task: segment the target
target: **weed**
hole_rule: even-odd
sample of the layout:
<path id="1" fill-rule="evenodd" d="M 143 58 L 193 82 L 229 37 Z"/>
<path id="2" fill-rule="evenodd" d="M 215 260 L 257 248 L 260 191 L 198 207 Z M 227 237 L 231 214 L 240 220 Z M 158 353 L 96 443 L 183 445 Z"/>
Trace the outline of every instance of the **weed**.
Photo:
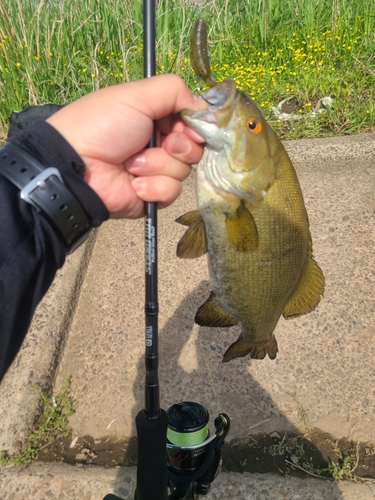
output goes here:
<path id="1" fill-rule="evenodd" d="M 29 433 L 27 440 L 26 450 L 18 455 L 10 456 L 4 452 L 0 453 L 0 465 L 24 465 L 30 463 L 38 457 L 38 452 L 49 444 L 55 439 L 59 437 L 67 437 L 71 431 L 67 428 L 68 419 L 74 412 L 74 403 L 69 394 L 70 385 L 69 378 L 65 378 L 62 392 L 54 396 L 46 396 L 43 392 L 35 383 L 34 387 L 40 395 L 40 403 L 42 407 L 42 414 L 34 430 Z"/>
<path id="2" fill-rule="evenodd" d="M 327 468 L 323 469 L 323 472 L 327 472 L 333 479 L 338 480 L 356 480 L 355 471 L 359 468 L 364 468 L 365 466 L 359 464 L 359 445 L 357 444 L 356 450 L 351 449 L 347 456 L 344 456 L 341 450 L 340 450 L 338 442 L 334 442 L 330 440 L 326 441 L 331 443 L 334 452 L 337 457 L 337 462 L 332 461 Z"/>

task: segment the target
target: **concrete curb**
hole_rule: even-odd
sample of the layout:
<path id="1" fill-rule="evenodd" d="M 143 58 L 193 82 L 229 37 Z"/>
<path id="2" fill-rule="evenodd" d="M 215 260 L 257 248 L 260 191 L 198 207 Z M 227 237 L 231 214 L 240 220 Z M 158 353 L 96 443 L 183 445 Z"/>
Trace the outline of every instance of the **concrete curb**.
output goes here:
<path id="1" fill-rule="evenodd" d="M 85 274 L 96 241 L 96 230 L 85 243 L 72 255 L 67 257 L 65 265 L 59 270 L 51 287 L 36 310 L 33 320 L 20 352 L 0 385 L 0 450 L 4 450 L 11 455 L 19 452 L 24 449 L 25 439 L 40 415 L 39 396 L 32 384 L 36 384 L 45 392 L 51 391 L 54 382 L 55 374 L 77 303 L 78 298 Z"/>
<path id="2" fill-rule="evenodd" d="M 320 163 L 329 161 L 335 163 L 341 163 L 344 161 L 353 160 L 357 158 L 369 158 L 375 156 L 375 133 L 367 133 L 359 135 L 329 138 L 309 139 L 305 139 L 285 141 L 283 143 L 293 162 L 298 160 L 299 164 L 305 161 L 310 162 L 315 160 Z"/>
<path id="3" fill-rule="evenodd" d="M 136 485 L 136 469 L 132 467 L 115 467 L 75 466 L 64 464 L 52 464 L 48 465 L 34 464 L 28 467 L 4 469 L 0 468 L 0 485 L 2 493 L 2 500 L 23 500 L 28 497 L 37 500 L 47 500 L 51 498 L 85 500 L 101 500 L 106 494 L 113 493 L 124 499 L 133 499 Z M 245 500 L 372 500 L 375 495 L 375 481 L 357 482 L 336 482 L 329 480 L 309 478 L 302 481 L 297 478 L 289 478 L 271 474 L 229 473 L 221 473 L 215 480 L 208 495 L 206 500 L 225 500 L 230 499 Z"/>

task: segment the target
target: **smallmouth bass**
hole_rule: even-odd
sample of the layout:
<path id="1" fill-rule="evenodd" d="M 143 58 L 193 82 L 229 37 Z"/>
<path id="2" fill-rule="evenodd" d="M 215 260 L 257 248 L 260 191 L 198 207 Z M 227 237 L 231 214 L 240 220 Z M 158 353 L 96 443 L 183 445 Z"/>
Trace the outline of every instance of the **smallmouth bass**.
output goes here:
<path id="1" fill-rule="evenodd" d="M 187 110 L 181 112 L 182 119 L 206 141 L 204 152 L 197 169 L 196 188 L 198 211 L 188 212 L 176 221 L 189 227 L 177 246 L 177 255 L 182 258 L 195 258 L 207 253 L 210 278 L 213 290 L 204 304 L 198 310 L 194 320 L 201 326 L 228 327 L 241 322 L 242 331 L 237 341 L 230 346 L 222 358 L 224 362 L 250 354 L 251 358 L 262 359 L 267 355 L 272 359 L 277 358 L 278 346 L 273 332 L 281 315 L 288 319 L 310 312 L 316 308 L 324 291 L 324 277 L 312 254 L 312 243 L 307 215 L 300 186 L 293 166 L 285 149 L 251 98 L 236 88 L 235 81 L 227 79 L 213 86 L 207 52 L 202 51 L 207 36 L 200 19 L 194 30 L 191 48 L 199 53 L 192 56 L 194 70 L 213 87 L 200 96 L 208 102 L 208 109 L 194 112 Z"/>

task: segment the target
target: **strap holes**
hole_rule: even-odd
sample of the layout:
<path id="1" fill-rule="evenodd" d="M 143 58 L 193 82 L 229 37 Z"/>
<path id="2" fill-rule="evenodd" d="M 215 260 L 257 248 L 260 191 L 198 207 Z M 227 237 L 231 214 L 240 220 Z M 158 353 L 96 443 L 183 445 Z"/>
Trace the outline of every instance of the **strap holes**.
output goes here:
<path id="1" fill-rule="evenodd" d="M 13 159 L 10 163 L 11 165 L 15 165 L 17 162 L 17 160 Z"/>
<path id="2" fill-rule="evenodd" d="M 76 230 L 78 228 L 78 224 L 76 222 L 73 226 L 73 230 Z"/>
<path id="3" fill-rule="evenodd" d="M 27 168 L 25 167 L 21 168 L 20 171 L 21 173 L 25 173 L 27 170 Z"/>
<path id="4" fill-rule="evenodd" d="M 68 215 L 67 217 L 67 221 L 68 220 L 70 221 L 74 219 L 74 215 L 70 214 L 72 215 Z"/>
<path id="5" fill-rule="evenodd" d="M 50 198 L 51 200 L 52 201 L 53 201 L 59 198 L 59 195 L 57 194 L 53 194 L 53 196 L 52 194 Z"/>
<path id="6" fill-rule="evenodd" d="M 66 207 L 68 206 L 64 204 L 60 206 L 60 210 L 63 211 L 67 210 L 68 207 Z"/>

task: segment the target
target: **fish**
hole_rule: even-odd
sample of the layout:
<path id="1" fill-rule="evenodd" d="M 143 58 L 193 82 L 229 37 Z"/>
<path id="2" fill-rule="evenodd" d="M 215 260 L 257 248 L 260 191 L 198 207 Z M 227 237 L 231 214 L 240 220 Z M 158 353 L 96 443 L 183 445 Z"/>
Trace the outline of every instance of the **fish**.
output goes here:
<path id="1" fill-rule="evenodd" d="M 237 341 L 230 345 L 223 357 L 223 362 L 250 355 L 251 359 L 277 358 L 278 346 L 274 331 L 281 316 L 290 319 L 314 311 L 323 295 L 325 282 L 323 273 L 314 258 L 309 222 L 300 185 L 294 168 L 285 148 L 250 97 L 236 87 L 236 83 L 228 77 L 200 95 L 208 104 L 208 108 L 200 111 L 182 110 L 181 115 L 184 122 L 205 139 L 204 151 L 196 172 L 196 193 L 198 209 L 183 215 L 175 221 L 188 227 L 177 246 L 177 257 L 190 259 L 207 255 L 209 273 L 212 290 L 207 299 L 199 308 L 194 320 L 199 326 L 216 327 L 230 327 L 239 323 L 242 327 Z M 212 81 L 208 56 L 200 58 L 194 55 L 193 66 L 198 75 Z M 204 38 L 192 41 L 193 47 L 201 47 L 205 36 L 201 21 L 193 36 Z M 205 70 L 197 69 L 197 59 Z"/>

